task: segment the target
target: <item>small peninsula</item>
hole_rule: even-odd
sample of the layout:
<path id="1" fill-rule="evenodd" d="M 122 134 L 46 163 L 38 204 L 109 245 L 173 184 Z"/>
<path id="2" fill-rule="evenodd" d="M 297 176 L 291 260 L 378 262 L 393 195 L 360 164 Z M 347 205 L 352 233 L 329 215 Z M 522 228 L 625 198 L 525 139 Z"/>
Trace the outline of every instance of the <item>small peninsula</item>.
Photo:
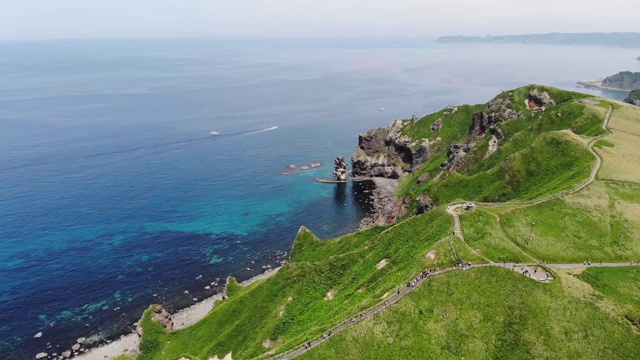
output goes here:
<path id="1" fill-rule="evenodd" d="M 538 34 L 508 35 L 496 36 L 488 35 L 484 37 L 478 36 L 444 36 L 436 39 L 436 43 L 449 44 L 479 43 L 498 44 L 519 44 L 552 45 L 569 45 L 592 46 L 614 47 L 629 48 L 640 48 L 640 33 L 632 32 L 615 32 L 613 33 L 556 33 Z"/>
<path id="2" fill-rule="evenodd" d="M 603 79 L 597 78 L 593 80 L 578 81 L 577 85 L 588 89 L 592 89 L 616 91 L 626 91 L 640 89 L 640 72 L 623 71 L 617 74 L 609 76 Z"/>
<path id="3" fill-rule="evenodd" d="M 623 101 L 625 102 L 636 106 L 640 106 L 640 89 L 636 90 L 631 91 L 627 98 Z"/>

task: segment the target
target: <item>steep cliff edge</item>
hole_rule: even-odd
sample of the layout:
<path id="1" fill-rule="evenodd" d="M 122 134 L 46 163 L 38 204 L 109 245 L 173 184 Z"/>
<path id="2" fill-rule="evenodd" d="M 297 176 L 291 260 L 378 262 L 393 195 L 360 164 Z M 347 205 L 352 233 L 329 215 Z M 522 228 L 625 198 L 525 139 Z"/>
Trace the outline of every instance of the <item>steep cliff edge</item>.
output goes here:
<path id="1" fill-rule="evenodd" d="M 606 77 L 602 82 L 603 87 L 625 90 L 631 90 L 640 89 L 640 72 L 635 72 L 625 71 L 617 74 Z"/>
<path id="2" fill-rule="evenodd" d="M 361 222 L 360 229 L 366 229 L 374 226 L 385 225 L 393 223 L 406 214 L 409 201 L 405 199 L 400 199 L 396 197 L 397 180 L 416 170 L 429 159 L 429 139 L 414 141 L 409 137 L 401 134 L 402 128 L 413 120 L 394 120 L 387 128 L 379 128 L 367 131 L 359 135 L 358 147 L 352 157 L 352 174 L 357 178 L 368 178 L 371 182 L 373 207 L 373 214 Z"/>
<path id="3" fill-rule="evenodd" d="M 627 98 L 623 101 L 625 102 L 636 106 L 640 106 L 640 88 L 639 90 L 635 90 L 631 91 Z"/>
<path id="4" fill-rule="evenodd" d="M 533 183 L 550 181 L 555 178 L 565 186 L 572 184 L 582 175 L 591 159 L 589 153 L 568 134 L 592 136 L 602 131 L 597 113 L 588 109 L 589 101 L 581 102 L 587 95 L 531 85 L 500 94 L 486 104 L 449 106 L 440 111 L 415 120 L 395 120 L 388 127 L 375 129 L 360 134 L 358 145 L 352 159 L 353 175 L 360 181 L 365 178 L 372 182 L 373 215 L 361 223 L 361 229 L 392 223 L 409 213 L 422 213 L 438 205 L 460 198 L 479 201 L 505 201 L 513 199 L 526 199 L 537 195 Z"/>
<path id="5" fill-rule="evenodd" d="M 360 134 L 358 145 L 352 159 L 353 175 L 357 177 L 379 177 L 391 179 L 398 179 L 416 169 L 429 159 L 429 143 L 428 139 L 421 141 L 413 141 L 407 136 L 402 136 L 400 132 L 409 120 L 398 120 L 393 121 L 387 128 L 374 129 Z"/>

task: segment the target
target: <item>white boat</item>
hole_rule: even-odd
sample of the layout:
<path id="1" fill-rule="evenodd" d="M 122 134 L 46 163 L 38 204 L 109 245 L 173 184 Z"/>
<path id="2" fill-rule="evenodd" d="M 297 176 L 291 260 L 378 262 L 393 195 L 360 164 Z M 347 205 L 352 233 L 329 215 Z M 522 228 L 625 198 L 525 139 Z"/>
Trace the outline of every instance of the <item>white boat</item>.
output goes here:
<path id="1" fill-rule="evenodd" d="M 384 107 L 381 107 L 379 111 L 381 111 L 381 112 L 385 110 Z"/>
<path id="2" fill-rule="evenodd" d="M 216 131 L 211 131 L 211 136 L 219 136 L 220 134 L 220 132 Z"/>

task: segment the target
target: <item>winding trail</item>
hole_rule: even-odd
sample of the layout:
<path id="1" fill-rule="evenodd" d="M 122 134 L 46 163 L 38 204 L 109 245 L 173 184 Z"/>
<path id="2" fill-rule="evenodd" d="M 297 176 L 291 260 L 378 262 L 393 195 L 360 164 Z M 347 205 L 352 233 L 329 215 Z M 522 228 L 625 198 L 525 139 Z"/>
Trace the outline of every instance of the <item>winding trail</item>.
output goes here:
<path id="1" fill-rule="evenodd" d="M 569 263 L 549 264 L 539 262 L 531 263 L 496 263 L 478 253 L 468 245 L 464 238 L 458 213 L 465 205 L 469 204 L 473 206 L 494 207 L 520 205 L 525 206 L 538 204 L 555 199 L 573 194 L 583 189 L 594 182 L 602 164 L 602 158 L 592 149 L 595 142 L 611 134 L 607 127 L 613 113 L 614 108 L 611 104 L 601 127 L 607 132 L 593 139 L 587 144 L 588 150 L 594 155 L 596 161 L 588 178 L 572 189 L 563 191 L 536 199 L 524 201 L 513 201 L 498 203 L 489 203 L 465 201 L 457 201 L 446 206 L 446 212 L 452 216 L 454 221 L 454 228 L 449 241 L 455 257 L 459 259 L 455 249 L 454 241 L 457 236 L 472 252 L 489 263 L 465 266 L 465 265 L 442 269 L 436 269 L 435 271 L 425 270 L 429 274 L 423 278 L 419 276 L 415 278 L 405 287 L 401 288 L 391 297 L 348 319 L 329 330 L 321 338 L 311 340 L 293 349 L 275 356 L 271 359 L 282 359 L 286 360 L 293 359 L 320 345 L 336 334 L 363 320 L 371 317 L 396 303 L 403 297 L 411 292 L 431 277 L 441 275 L 453 271 L 463 271 L 479 267 L 503 267 L 525 275 L 536 281 L 547 282 L 555 280 L 548 271 L 550 268 L 565 269 L 587 267 L 608 267 L 639 266 L 640 264 L 631 262 L 623 263 L 609 263 L 573 264 Z M 535 258 L 525 252 L 531 258 Z"/>
<path id="2" fill-rule="evenodd" d="M 590 265 L 571 263 L 550 264 L 532 263 L 500 263 L 481 264 L 469 266 L 440 269 L 430 273 L 427 277 L 419 278 L 415 281 L 414 285 L 403 287 L 393 296 L 375 305 L 364 311 L 349 318 L 325 332 L 323 336 L 320 338 L 310 340 L 295 348 L 271 358 L 276 359 L 288 360 L 293 359 L 322 344 L 334 335 L 347 329 L 351 326 L 375 315 L 398 302 L 402 298 L 414 290 L 427 280 L 433 277 L 455 271 L 466 271 L 474 268 L 489 267 L 500 267 L 512 270 L 522 274 L 524 270 L 528 270 L 528 275 L 525 275 L 533 280 L 541 282 L 549 282 L 555 280 L 547 270 L 550 268 L 558 268 L 565 269 L 589 267 L 619 267 L 640 266 L 640 263 L 593 263 Z M 531 273 L 533 269 L 541 271 L 535 273 Z"/>

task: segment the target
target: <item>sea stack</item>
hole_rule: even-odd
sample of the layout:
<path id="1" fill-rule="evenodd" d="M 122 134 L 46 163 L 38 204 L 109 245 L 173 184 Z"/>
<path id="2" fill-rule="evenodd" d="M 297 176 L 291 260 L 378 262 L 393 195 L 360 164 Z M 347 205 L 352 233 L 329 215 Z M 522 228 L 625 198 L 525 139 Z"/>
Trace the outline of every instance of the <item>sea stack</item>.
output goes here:
<path id="1" fill-rule="evenodd" d="M 343 156 L 338 156 L 334 161 L 334 170 L 333 174 L 337 182 L 346 182 L 347 176 L 347 164 Z"/>

